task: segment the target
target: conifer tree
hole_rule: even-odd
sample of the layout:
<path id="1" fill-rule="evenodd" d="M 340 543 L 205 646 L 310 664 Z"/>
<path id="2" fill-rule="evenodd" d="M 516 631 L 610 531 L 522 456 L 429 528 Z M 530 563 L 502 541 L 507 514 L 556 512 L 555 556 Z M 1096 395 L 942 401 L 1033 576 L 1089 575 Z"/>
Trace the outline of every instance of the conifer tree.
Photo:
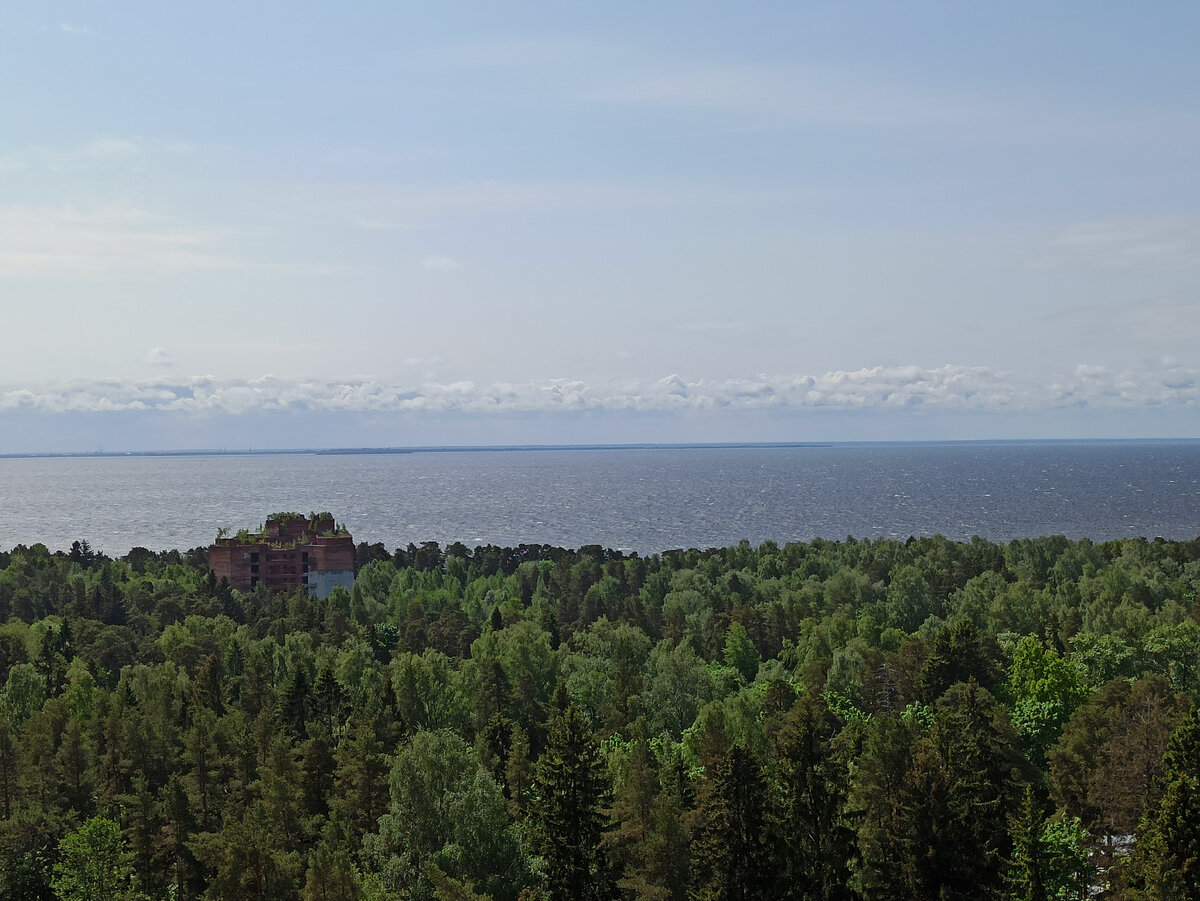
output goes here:
<path id="1" fill-rule="evenodd" d="M 610 787 L 597 740 L 574 705 L 570 703 L 552 724 L 547 747 L 536 767 L 532 815 L 542 852 L 545 856 L 550 890 L 555 901 L 581 901 L 610 897 L 608 873 L 599 845 L 608 820 L 604 812 L 609 800 Z"/>
<path id="2" fill-rule="evenodd" d="M 129 843 L 136 874 L 143 888 L 160 887 L 165 885 L 156 852 L 156 842 L 162 825 L 156 797 L 143 777 L 138 776 L 133 779 L 132 790 L 129 794 L 120 796 L 116 800 L 120 807 L 126 837 Z"/>
<path id="3" fill-rule="evenodd" d="M 922 726 L 919 720 L 898 715 L 876 716 L 866 727 L 862 749 L 857 759 L 851 802 L 859 820 L 858 844 L 862 859 L 857 881 L 864 897 L 900 901 L 908 897 L 902 873 L 903 851 L 899 827 L 902 816 L 896 802 L 904 786 Z"/>
<path id="4" fill-rule="evenodd" d="M 83 815 L 89 814 L 94 804 L 92 793 L 95 754 L 90 739 L 77 719 L 71 718 L 62 733 L 60 746 L 55 756 L 63 804 Z"/>
<path id="5" fill-rule="evenodd" d="M 219 818 L 217 814 L 219 784 L 218 779 L 218 753 L 216 743 L 216 718 L 210 709 L 202 707 L 197 710 L 184 737 L 184 760 L 187 766 L 187 784 L 195 804 L 198 818 L 198 826 L 201 831 L 213 828 Z"/>
<path id="6" fill-rule="evenodd" d="M 355 901 L 363 897 L 362 886 L 347 849 L 346 835 L 337 822 L 330 822 L 326 826 L 320 841 L 309 854 L 304 888 L 301 893 L 301 901 Z"/>
<path id="7" fill-rule="evenodd" d="M 896 802 L 896 827 L 902 846 L 902 870 L 909 898 L 970 901 L 1000 897 L 1003 863 L 1009 852 L 1008 819 L 1013 777 L 1005 743 L 997 730 L 995 701 L 973 681 L 950 689 L 941 699 L 931 733 L 919 743 Z"/>
<path id="8" fill-rule="evenodd" d="M 849 888 L 850 864 L 857 854 L 854 832 L 848 824 L 845 811 L 849 772 L 831 744 L 838 731 L 837 722 L 820 696 L 808 692 L 786 716 L 777 739 L 778 766 L 775 789 L 779 810 L 778 824 L 780 841 L 781 897 L 809 901 L 831 901 L 853 897 Z"/>
<path id="9" fill-rule="evenodd" d="M 0 813 L 5 820 L 10 817 L 16 794 L 17 754 L 17 745 L 9 719 L 0 712 Z"/>
<path id="10" fill-rule="evenodd" d="M 1021 809 L 1012 824 L 1013 854 L 1009 872 L 1009 880 L 1014 901 L 1048 901 L 1044 877 L 1045 857 L 1042 835 L 1045 823 L 1045 814 L 1038 803 L 1032 785 L 1027 785 Z"/>
<path id="11" fill-rule="evenodd" d="M 159 801 L 163 823 L 160 838 L 160 850 L 167 863 L 166 877 L 172 885 L 175 897 L 186 900 L 189 896 L 188 889 L 193 869 L 194 858 L 189 842 L 195 827 L 192 808 L 183 779 L 177 775 L 172 775 L 161 792 Z"/>
<path id="12" fill-rule="evenodd" d="M 332 806 L 346 815 L 348 835 L 356 846 L 364 834 L 374 830 L 379 817 L 387 807 L 388 799 L 387 789 L 388 763 L 382 744 L 369 724 L 357 723 L 343 739 L 336 752 L 336 765 Z"/>
<path id="13" fill-rule="evenodd" d="M 1132 898 L 1160 901 L 1197 901 L 1200 897 L 1200 707 L 1189 715 L 1172 735 L 1163 758 L 1160 799 L 1148 809 L 1139 829 L 1135 851 L 1126 868 L 1125 880 Z"/>
<path id="14" fill-rule="evenodd" d="M 752 751 L 739 744 L 734 746 L 716 770 L 710 792 L 703 805 L 705 819 L 693 855 L 696 874 L 691 896 L 698 901 L 756 901 L 769 897 L 775 882 L 771 838 L 767 822 L 767 786 L 761 765 Z"/>

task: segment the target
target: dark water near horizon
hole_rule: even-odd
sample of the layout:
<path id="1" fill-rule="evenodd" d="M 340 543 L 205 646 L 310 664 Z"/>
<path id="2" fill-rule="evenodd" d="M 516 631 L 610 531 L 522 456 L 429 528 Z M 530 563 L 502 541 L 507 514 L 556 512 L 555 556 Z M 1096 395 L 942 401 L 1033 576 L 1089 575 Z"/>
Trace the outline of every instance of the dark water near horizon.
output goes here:
<path id="1" fill-rule="evenodd" d="M 380 455 L 287 455 L 0 459 L 0 549 L 40 542 L 57 551 L 79 538 L 114 556 L 140 545 L 155 550 L 208 545 L 220 526 L 256 528 L 272 511 L 331 511 L 359 541 L 382 542 L 389 548 L 425 541 L 503 544 L 542 543 L 573 547 L 591 543 L 644 554 L 679 547 L 710 547 L 749 542 L 943 535 L 959 541 L 977 535 L 996 541 L 1053 534 L 1100 540 L 1137 536 L 1188 539 L 1200 536 L 1200 442 L 853 445 L 802 447 L 645 448 L 434 452 Z"/>

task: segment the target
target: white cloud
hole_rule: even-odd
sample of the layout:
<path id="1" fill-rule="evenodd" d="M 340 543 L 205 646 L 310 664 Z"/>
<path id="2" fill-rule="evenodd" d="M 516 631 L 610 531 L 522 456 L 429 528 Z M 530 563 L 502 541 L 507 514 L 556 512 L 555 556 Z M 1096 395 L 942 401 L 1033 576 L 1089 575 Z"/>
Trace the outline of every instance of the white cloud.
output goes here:
<path id="1" fill-rule="evenodd" d="M 421 265 L 426 268 L 441 272 L 450 272 L 462 269 L 462 264 L 450 257 L 441 255 L 426 256 L 421 262 Z"/>
<path id="2" fill-rule="evenodd" d="M 31 146 L 11 151 L 0 159 L 0 171 L 22 169 L 33 171 L 41 169 L 56 173 L 100 169 L 141 168 L 151 159 L 167 155 L 176 156 L 193 153 L 196 147 L 189 142 L 146 138 L 139 135 L 126 136 L 100 135 L 81 144 L 63 147 Z"/>
<path id="3" fill-rule="evenodd" d="M 0 276 L 39 276 L 62 277 L 95 276 L 118 272 L 144 272 L 161 273 L 240 269 L 245 265 L 220 252 L 221 232 L 185 226 L 131 205 L 111 204 L 94 208 L 58 207 L 0 206 Z"/>
<path id="4" fill-rule="evenodd" d="M 706 332 L 725 333 L 747 331 L 752 327 L 747 324 L 739 321 L 706 320 L 682 323 L 677 327 L 683 331 Z"/>
<path id="5" fill-rule="evenodd" d="M 105 137 L 91 140 L 71 156 L 81 159 L 123 159 L 139 156 L 143 151 L 144 141 L 140 138 L 125 138 Z"/>
<path id="6" fill-rule="evenodd" d="M 74 34 L 87 34 L 91 32 L 91 29 L 85 26 L 80 26 L 67 23 L 60 23 L 60 30 L 65 33 Z"/>
<path id="7" fill-rule="evenodd" d="M 541 413 L 590 411 L 677 412 L 715 410 L 826 410 L 881 411 L 915 408 L 949 411 L 1041 411 L 1083 407 L 1108 410 L 1167 409 L 1200 410 L 1200 373 L 1166 359 L 1154 368 L 1116 371 L 1086 363 L 1051 375 L 1003 373 L 984 368 L 947 365 L 932 369 L 909 366 L 882 366 L 814 375 L 770 376 L 724 380 L 688 379 L 676 373 L 661 379 L 595 383 L 572 379 L 544 379 L 521 384 L 423 380 L 396 382 L 377 380 L 286 379 L 268 375 L 254 380 L 230 380 L 203 376 L 181 381 L 132 379 L 0 387 L 0 411 L 18 409 L 54 412 L 140 410 L 200 416 L 309 411 L 355 413 Z"/>
<path id="8" fill-rule="evenodd" d="M 146 362 L 155 366 L 170 366 L 174 364 L 174 360 L 173 356 L 165 347 L 159 346 L 154 346 L 146 353 Z"/>
<path id="9" fill-rule="evenodd" d="M 699 184 L 658 185 L 633 181 L 544 181 L 540 182 L 466 180 L 439 184 L 407 184 L 373 185 L 369 188 L 352 185 L 307 185 L 303 191 L 262 185 L 256 206 L 267 212 L 273 226 L 292 227 L 298 222 L 341 228 L 347 224 L 368 231 L 427 229 L 434 221 L 456 217 L 477 217 L 520 211 L 569 211 L 574 214 L 589 212 L 740 207 L 750 205 L 787 203 L 789 194 L 783 190 L 742 190 Z"/>
<path id="10" fill-rule="evenodd" d="M 893 79 L 848 70 L 792 65 L 737 64 L 712 66 L 682 63 L 669 68 L 645 69 L 618 75 L 595 96 L 597 100 L 672 109 L 711 112 L 779 126 L 833 126 L 851 127 L 917 124 L 922 126 L 960 119 L 983 119 L 978 98 L 953 97 L 945 93 L 902 87 Z"/>
<path id="11" fill-rule="evenodd" d="M 1195 222 L 1183 216 L 1152 219 L 1096 221 L 1074 224 L 1052 237 L 1032 264 L 1032 268 L 1047 269 L 1067 268 L 1106 269 L 1155 269 L 1200 266 L 1200 230 Z"/>
<path id="12" fill-rule="evenodd" d="M 377 219 L 373 219 L 369 217 L 356 216 L 351 219 L 353 226 L 360 229 L 372 231 L 381 230 L 393 230 L 398 227 L 395 223 Z"/>

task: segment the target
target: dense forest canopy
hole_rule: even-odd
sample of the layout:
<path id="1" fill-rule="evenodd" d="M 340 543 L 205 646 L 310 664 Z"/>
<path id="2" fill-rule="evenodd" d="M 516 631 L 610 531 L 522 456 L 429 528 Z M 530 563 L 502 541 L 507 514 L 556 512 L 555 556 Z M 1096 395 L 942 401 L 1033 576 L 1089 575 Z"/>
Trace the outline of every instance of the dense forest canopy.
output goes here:
<path id="1" fill-rule="evenodd" d="M 1199 897 L 1200 874 L 1200 543 L 1134 539 L 1098 544 L 1052 537 L 1000 543 L 931 539 L 826 541 L 626 555 L 601 548 L 358 545 L 354 587 L 320 600 L 298 593 L 235 592 L 208 572 L 204 548 L 107 558 L 79 540 L 67 553 L 22 545 L 0 554 L 0 898 L 559 899 L 998 899 Z"/>

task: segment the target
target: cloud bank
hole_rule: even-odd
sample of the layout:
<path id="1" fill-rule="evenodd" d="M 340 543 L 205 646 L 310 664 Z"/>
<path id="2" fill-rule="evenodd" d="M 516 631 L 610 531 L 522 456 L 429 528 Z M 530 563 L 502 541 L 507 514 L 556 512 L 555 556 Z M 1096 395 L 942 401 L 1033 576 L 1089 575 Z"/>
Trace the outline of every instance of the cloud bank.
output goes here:
<path id="1" fill-rule="evenodd" d="M 882 366 L 810 376 L 803 375 L 726 379 L 688 379 L 674 373 L 661 379 L 600 382 L 564 379 L 482 385 L 472 382 L 300 379 L 267 376 L 247 381 L 206 376 L 183 379 L 118 379 L 0 387 L 0 411 L 35 411 L 53 414 L 146 411 L 194 417 L 289 412 L 479 414 L 585 412 L 803 411 L 807 410 L 894 411 L 909 409 L 976 412 L 1032 412 L 1065 409 L 1192 411 L 1200 409 L 1200 372 L 1165 359 L 1156 368 L 1122 372 L 1088 364 L 1047 376 L 999 372 L 987 368 L 946 365 L 932 369 L 909 366 Z"/>

